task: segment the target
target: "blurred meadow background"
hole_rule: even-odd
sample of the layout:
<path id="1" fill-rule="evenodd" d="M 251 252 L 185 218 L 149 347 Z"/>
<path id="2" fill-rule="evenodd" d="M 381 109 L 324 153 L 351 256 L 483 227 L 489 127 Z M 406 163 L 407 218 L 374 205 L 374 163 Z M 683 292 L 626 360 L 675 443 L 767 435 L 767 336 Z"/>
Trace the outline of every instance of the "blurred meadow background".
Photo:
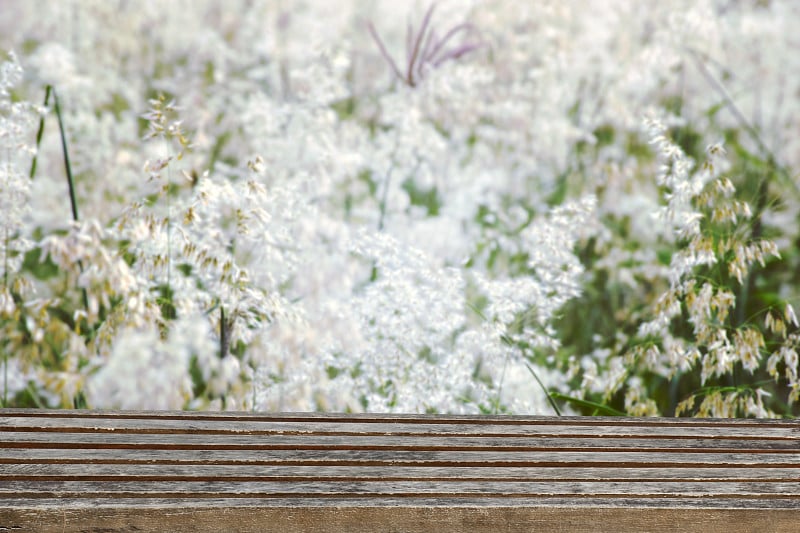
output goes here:
<path id="1" fill-rule="evenodd" d="M 543 1 L 491 0 L 393 1 L 349 0 L 0 0 L 0 406 L 18 407 L 447 413 L 509 413 L 753 417 L 796 416 L 800 411 L 798 300 L 800 291 L 800 3 L 793 0 Z"/>

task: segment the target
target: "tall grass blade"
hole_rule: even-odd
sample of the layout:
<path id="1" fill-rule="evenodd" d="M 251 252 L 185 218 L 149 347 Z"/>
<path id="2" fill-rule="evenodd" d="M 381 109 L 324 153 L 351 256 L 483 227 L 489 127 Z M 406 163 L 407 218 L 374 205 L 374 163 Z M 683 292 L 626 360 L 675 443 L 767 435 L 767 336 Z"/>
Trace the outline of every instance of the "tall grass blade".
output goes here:
<path id="1" fill-rule="evenodd" d="M 536 373 L 530 365 L 526 363 L 525 365 L 536 381 L 544 392 L 550 404 L 554 410 L 558 417 L 562 415 L 550 392 L 548 390 L 544 385 Z"/>
<path id="2" fill-rule="evenodd" d="M 70 163 L 68 149 L 58 97 L 54 88 L 52 91 L 54 99 L 54 107 L 58 121 L 65 167 L 65 171 L 67 176 L 73 220 L 78 223 L 79 218 L 77 206 L 73 176 Z"/>
<path id="3" fill-rule="evenodd" d="M 59 128 L 62 148 L 70 198 L 71 209 L 74 222 L 78 222 L 79 218 L 76 198 L 75 193 L 74 181 L 70 163 L 67 143 L 61 111 L 57 94 L 53 87 L 52 91 L 54 102 L 54 108 L 57 117 Z M 82 287 L 82 295 L 84 308 L 88 311 L 89 307 L 88 296 L 86 289 Z M 81 272 L 83 272 L 83 266 L 81 261 L 78 261 L 78 265 Z"/>
<path id="4" fill-rule="evenodd" d="M 224 306 L 220 304 L 220 359 L 224 359 L 227 355 L 229 350 L 230 340 L 230 327 L 226 319 L 224 311 Z"/>
<path id="5" fill-rule="evenodd" d="M 33 179 L 37 166 L 39 149 L 43 135 L 45 122 L 45 116 L 43 113 L 40 119 L 39 126 L 36 137 L 36 151 L 33 157 L 29 174 L 30 179 Z M 44 107 L 47 107 L 52 90 L 51 85 L 47 85 L 45 90 Z"/>

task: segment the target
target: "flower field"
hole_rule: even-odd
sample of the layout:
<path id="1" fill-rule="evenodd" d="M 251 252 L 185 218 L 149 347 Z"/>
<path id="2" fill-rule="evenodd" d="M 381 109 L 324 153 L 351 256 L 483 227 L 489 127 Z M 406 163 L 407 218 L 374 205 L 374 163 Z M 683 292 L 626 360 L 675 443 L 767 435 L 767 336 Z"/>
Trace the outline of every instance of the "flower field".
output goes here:
<path id="1" fill-rule="evenodd" d="M 800 7 L 794 0 L 544 1 L 490 0 L 395 1 L 345 0 L 2 0 L 0 15 L 0 406 L 17 407 L 446 413 L 502 413 L 757 417 L 796 416 L 800 411 L 800 329 L 794 309 L 800 299 Z"/>

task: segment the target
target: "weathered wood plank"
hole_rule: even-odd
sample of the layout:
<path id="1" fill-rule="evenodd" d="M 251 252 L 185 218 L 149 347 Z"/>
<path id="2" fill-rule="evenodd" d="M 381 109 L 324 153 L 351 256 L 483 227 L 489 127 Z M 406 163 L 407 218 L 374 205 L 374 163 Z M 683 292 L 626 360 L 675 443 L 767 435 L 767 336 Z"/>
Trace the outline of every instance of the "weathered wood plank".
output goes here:
<path id="1" fill-rule="evenodd" d="M 600 467 L 588 468 L 579 466 L 542 468 L 528 467 L 498 467 L 478 469 L 446 467 L 362 466 L 355 470 L 348 466 L 282 466 L 242 465 L 118 464 L 4 464 L 0 473 L 0 480 L 31 481 L 42 479 L 57 481 L 101 481 L 128 480 L 155 481 L 169 479 L 180 481 L 211 481 L 215 480 L 238 481 L 265 481 L 269 480 L 294 481 L 333 481 L 339 479 L 351 479 L 369 481 L 425 481 L 454 481 L 461 480 L 484 481 L 502 480 L 519 481 L 567 481 L 586 480 L 609 481 L 658 481 L 679 480 L 713 482 L 768 480 L 786 482 L 800 482 L 800 465 L 795 468 L 740 468 L 736 467 L 698 468 L 627 468 L 623 467 L 605 468 Z"/>
<path id="2" fill-rule="evenodd" d="M 791 440 L 729 439 L 685 439 L 653 438 L 649 439 L 601 438 L 520 437 L 512 439 L 497 437 L 465 437 L 447 436 L 416 437 L 385 435 L 368 436 L 290 435 L 242 435 L 238 434 L 210 435 L 180 434 L 180 438 L 169 438 L 162 434 L 120 433 L 60 433 L 21 431 L 2 433 L 2 447 L 43 448 L 149 449 L 262 450 L 326 450 L 459 451 L 528 452 L 543 451 L 552 452 L 569 451 L 616 452 L 633 449 L 643 452 L 664 453 L 690 452 L 695 453 L 717 452 L 722 453 L 784 453 L 788 451 L 800 452 L 800 442 Z"/>
<path id="3" fill-rule="evenodd" d="M 765 466 L 791 468 L 800 467 L 800 453 L 753 454 L 749 453 L 694 453 L 690 450 L 677 453 L 659 453 L 630 451 L 606 452 L 600 453 L 588 451 L 536 452 L 518 452 L 514 453 L 470 451 L 398 451 L 342 450 L 191 450 L 191 454 L 184 450 L 110 449 L 59 449 L 57 453 L 50 449 L 3 448 L 0 444 L 0 464 L 27 462 L 39 464 L 62 463 L 84 464 L 88 463 L 121 464 L 150 463 L 154 464 L 279 465 L 331 466 L 342 465 L 355 467 L 392 465 L 401 466 L 484 467 L 522 467 L 535 468 L 560 467 L 578 464 L 586 468 L 607 467 L 626 468 L 630 467 L 711 468 L 736 466 L 760 468 Z"/>
<path id="4" fill-rule="evenodd" d="M 429 437 L 441 436 L 511 437 L 580 438 L 632 438 L 649 439 L 655 437 L 676 439 L 717 438 L 731 440 L 753 438 L 761 440 L 789 440 L 800 441 L 800 425 L 786 423 L 754 425 L 730 424 L 726 421 L 704 426 L 672 426 L 660 424 L 635 425 L 614 423 L 612 418 L 605 425 L 564 424 L 560 425 L 535 423 L 507 425 L 499 424 L 450 424 L 430 423 L 423 426 L 388 419 L 389 427 L 363 422 L 335 422 L 324 420 L 299 422 L 238 420 L 197 420 L 195 416 L 181 420 L 174 417 L 134 419 L 71 417 L 48 418 L 40 417 L 0 417 L 0 432 L 14 431 L 95 432 L 168 434 L 173 433 L 210 434 L 300 435 L 317 434 L 347 436 L 372 436 L 383 435 Z"/>
<path id="5" fill-rule="evenodd" d="M 1 500 L 4 507 L 0 507 L 0 519 L 5 505 L 10 509 L 39 509 L 43 511 L 58 509 L 87 509 L 91 508 L 116 509 L 127 507 L 136 507 L 142 510 L 179 507 L 192 508 L 216 508 L 220 510 L 230 508 L 275 507 L 292 507 L 301 512 L 306 509 L 331 507 L 340 509 L 349 506 L 364 508 L 389 507 L 417 507 L 460 508 L 467 507 L 492 509 L 508 507 L 528 508 L 528 512 L 532 513 L 541 509 L 562 506 L 572 509 L 603 508 L 614 508 L 620 512 L 633 508 L 675 509 L 679 508 L 698 509 L 735 509 L 773 512 L 777 510 L 800 510 L 800 502 L 795 498 L 755 498 L 740 497 L 733 506 L 730 499 L 711 499 L 692 497 L 656 498 L 599 495 L 592 497 L 581 495 L 542 497 L 517 497 L 468 495 L 453 499 L 425 495 L 413 497 L 401 497 L 387 496 L 369 499 L 360 497 L 326 498 L 302 498 L 290 497 L 262 498 L 252 497 L 230 498 L 177 498 L 171 499 L 139 497 L 125 498 L 88 498 L 76 499 L 54 498 L 12 498 Z"/>
<path id="6" fill-rule="evenodd" d="M 800 499 L 797 482 L 756 481 L 744 482 L 708 483 L 704 481 L 587 481 L 583 480 L 531 481 L 396 481 L 386 480 L 364 481 L 346 478 L 333 482 L 305 481 L 264 481 L 260 482 L 198 481 L 191 482 L 174 480 L 160 481 L 123 481 L 103 482 L 65 481 L 0 481 L 0 499 L 21 497 L 104 498 L 126 497 L 177 498 L 228 498 L 247 497 L 270 498 L 355 498 L 372 499 L 386 497 L 433 497 L 454 499 L 483 496 L 489 497 L 528 498 L 564 497 L 579 495 L 590 498 L 621 496 L 633 498 L 680 498 L 699 497 L 720 499 L 780 497 L 790 499 Z"/>
<path id="7" fill-rule="evenodd" d="M 220 513 L 220 506 L 194 507 L 179 502 L 174 506 L 152 506 L 146 512 L 130 506 L 108 507 L 92 506 L 89 514 L 85 508 L 63 507 L 56 513 L 43 513 L 41 508 L 20 509 L 12 516 L 0 516 L 0 523 L 15 531 L 92 531 L 101 532 L 162 531 L 193 533 L 197 531 L 224 531 L 234 533 L 273 531 L 286 533 L 357 532 L 369 531 L 419 533 L 434 531 L 441 533 L 462 533 L 466 531 L 504 531 L 512 533 L 528 533 L 532 531 L 567 532 L 635 532 L 652 531 L 682 533 L 730 533 L 764 531 L 779 533 L 796 533 L 798 509 L 766 509 L 759 513 L 752 509 L 645 507 L 629 506 L 623 509 L 615 506 L 574 506 L 568 501 L 554 501 L 553 505 L 535 508 L 504 505 L 488 506 L 470 503 L 464 506 L 445 506 L 433 501 L 410 505 L 406 502 L 388 502 L 385 506 L 369 507 L 359 506 L 358 501 L 346 502 L 340 507 L 299 507 L 291 502 L 280 506 L 263 506 L 257 501 L 245 506 L 230 506 Z"/>
<path id="8" fill-rule="evenodd" d="M 601 426 L 662 427 L 784 427 L 797 426 L 792 420 L 758 419 L 663 418 L 651 417 L 589 417 L 571 416 L 557 417 L 514 415 L 442 415 L 420 414 L 352 414 L 328 413 L 277 413 L 162 411 L 118 411 L 82 410 L 13 409 L 0 409 L 0 417 L 55 419 L 62 418 L 68 419 L 149 420 L 208 420 L 212 421 L 225 420 L 252 422 L 267 421 L 301 422 L 312 423 L 330 421 L 345 423 L 367 423 L 378 424 L 403 423 L 416 425 L 465 424 L 478 426 L 493 425 L 569 425 L 589 427 Z"/>
<path id="9" fill-rule="evenodd" d="M 598 453 L 589 451 L 495 453 L 487 452 L 329 450 L 248 450 L 241 451 L 219 450 L 169 450 L 121 449 L 62 449 L 56 453 L 51 449 L 0 448 L 0 464 L 26 462 L 39 464 L 66 463 L 134 464 L 138 463 L 165 464 L 255 465 L 344 466 L 381 466 L 504 467 L 546 468 L 579 465 L 585 468 L 703 468 L 713 468 L 734 466 L 755 468 L 772 467 L 797 468 L 800 464 L 800 453 L 755 454 L 743 453 L 661 453 L 627 451 Z"/>

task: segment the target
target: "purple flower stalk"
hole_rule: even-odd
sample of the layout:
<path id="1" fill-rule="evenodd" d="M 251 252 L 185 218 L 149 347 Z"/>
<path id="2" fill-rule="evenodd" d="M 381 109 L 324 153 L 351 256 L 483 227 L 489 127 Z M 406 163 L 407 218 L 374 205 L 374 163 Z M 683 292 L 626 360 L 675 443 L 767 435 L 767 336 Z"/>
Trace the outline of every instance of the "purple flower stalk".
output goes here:
<path id="1" fill-rule="evenodd" d="M 460 44 L 451 48 L 447 48 L 448 42 L 462 32 L 466 38 L 471 34 L 477 34 L 479 30 L 469 23 L 462 23 L 453 27 L 440 38 L 431 23 L 435 4 L 431 4 L 422 21 L 419 31 L 415 34 L 413 27 L 409 21 L 406 38 L 406 65 L 404 71 L 402 71 L 387 50 L 372 22 L 368 22 L 368 28 L 382 55 L 392 69 L 397 78 L 409 86 L 414 87 L 422 79 L 427 67 L 435 68 L 449 60 L 455 60 L 481 47 L 483 43 L 476 41 L 470 41 L 466 40 Z"/>

